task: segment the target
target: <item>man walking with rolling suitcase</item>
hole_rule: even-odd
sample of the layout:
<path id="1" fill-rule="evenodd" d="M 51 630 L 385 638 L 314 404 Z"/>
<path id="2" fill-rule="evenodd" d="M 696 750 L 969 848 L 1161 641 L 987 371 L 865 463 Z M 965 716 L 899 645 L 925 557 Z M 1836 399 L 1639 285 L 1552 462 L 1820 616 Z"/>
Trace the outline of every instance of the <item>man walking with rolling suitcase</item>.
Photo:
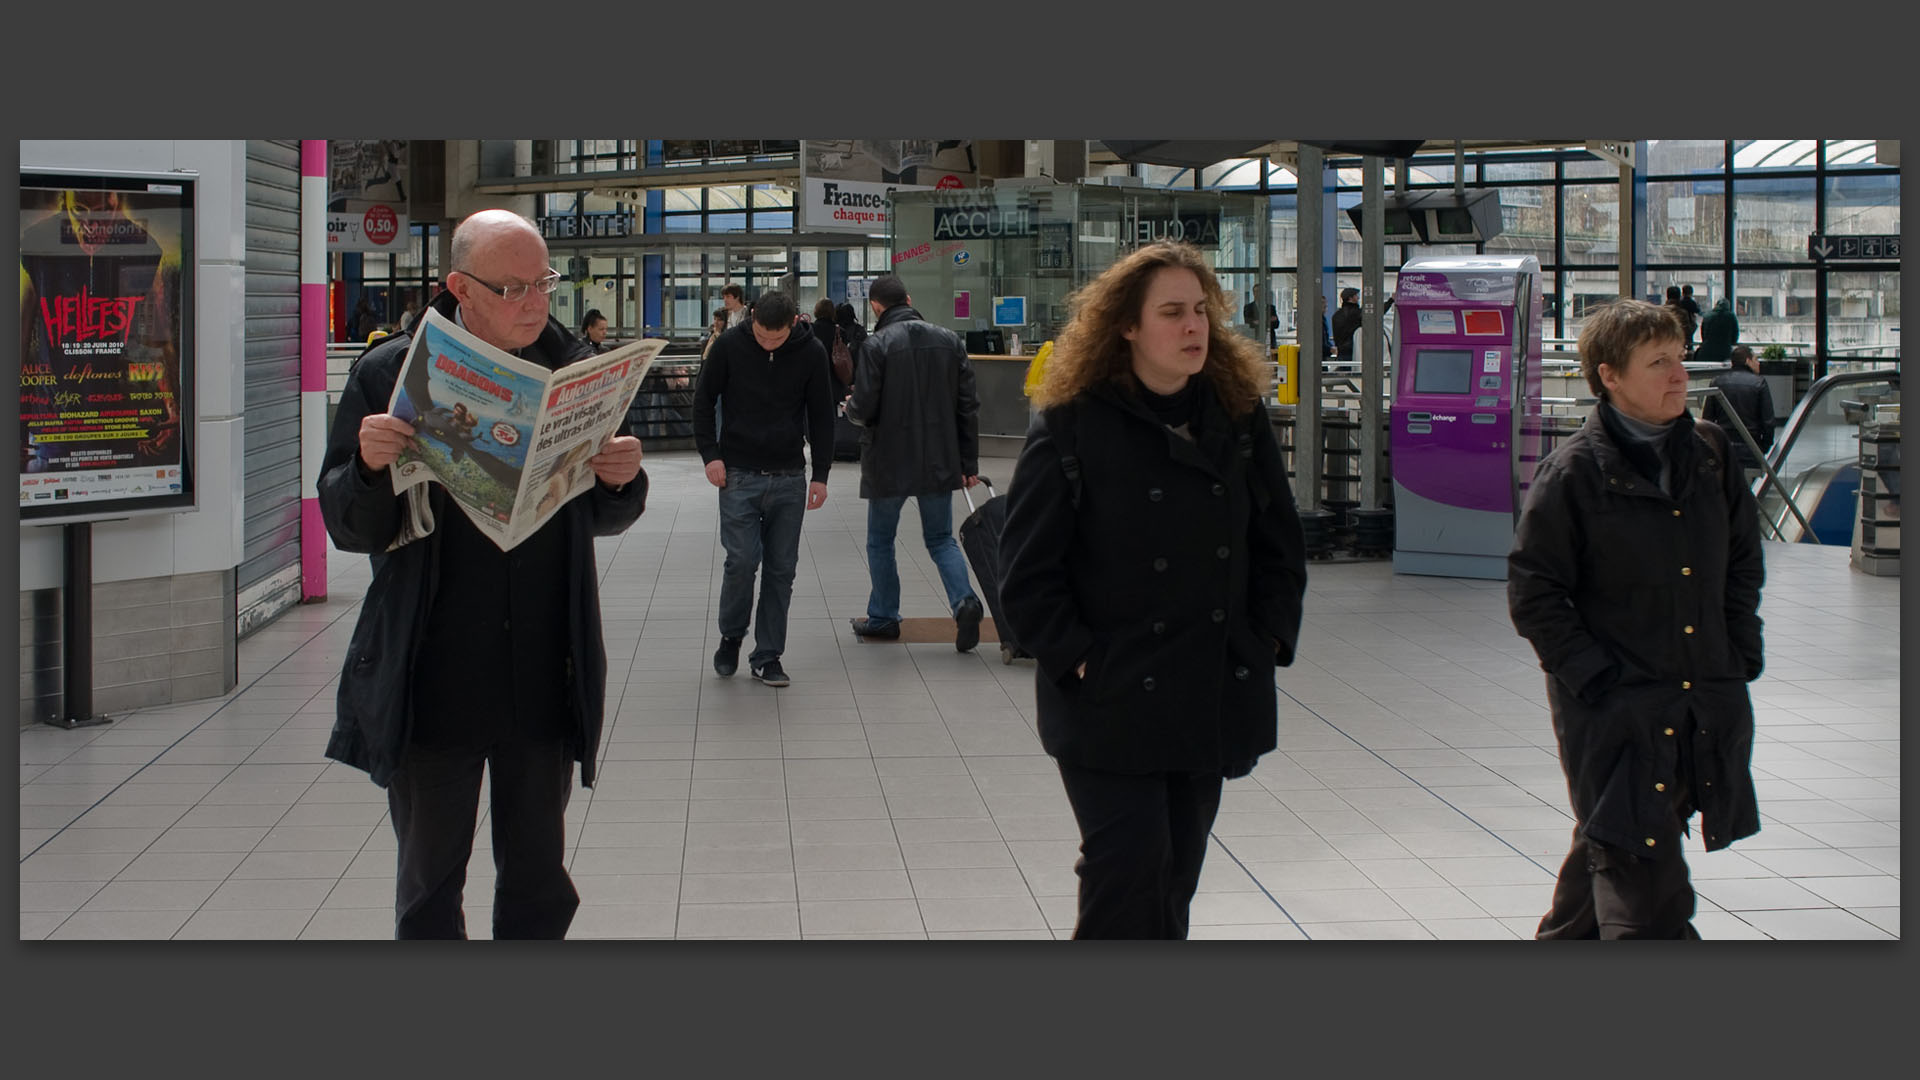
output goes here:
<path id="1" fill-rule="evenodd" d="M 871 588 L 867 617 L 851 619 L 854 632 L 863 637 L 898 639 L 900 632 L 900 586 L 895 555 L 896 530 L 907 497 L 916 499 L 925 545 L 940 575 L 957 627 L 955 648 L 965 653 L 977 644 L 984 606 L 970 587 L 965 560 L 952 535 L 952 491 L 978 482 L 978 405 L 972 368 L 959 335 L 923 320 L 898 276 L 886 273 L 870 284 L 867 298 L 879 321 L 856 356 L 854 387 L 845 414 L 864 429 L 860 494 L 869 506 L 867 545 Z"/>

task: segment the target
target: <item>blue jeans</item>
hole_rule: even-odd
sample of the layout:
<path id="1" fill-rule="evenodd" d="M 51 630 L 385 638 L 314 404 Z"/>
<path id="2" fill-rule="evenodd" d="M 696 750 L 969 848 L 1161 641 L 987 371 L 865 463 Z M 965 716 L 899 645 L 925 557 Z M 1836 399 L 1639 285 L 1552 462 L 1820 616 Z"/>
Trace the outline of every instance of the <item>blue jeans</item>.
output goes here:
<path id="1" fill-rule="evenodd" d="M 806 475 L 779 476 L 728 468 L 726 486 L 719 491 L 720 537 L 726 554 L 717 623 L 724 638 L 745 638 L 752 609 L 755 573 L 764 563 L 765 573 L 754 624 L 755 640 L 748 664 L 757 665 L 781 656 L 785 647 L 787 619 L 796 569 L 802 520 L 805 511 L 808 482 Z"/>
<path id="2" fill-rule="evenodd" d="M 869 499 L 867 552 L 872 585 L 867 616 L 872 623 L 891 624 L 900 621 L 900 587 L 895 552 L 895 541 L 900 518 L 907 496 Z M 962 601 L 975 595 L 970 587 L 965 559 L 953 536 L 951 491 L 915 497 L 920 517 L 924 543 L 938 571 L 947 594 L 950 609 L 956 609 Z"/>

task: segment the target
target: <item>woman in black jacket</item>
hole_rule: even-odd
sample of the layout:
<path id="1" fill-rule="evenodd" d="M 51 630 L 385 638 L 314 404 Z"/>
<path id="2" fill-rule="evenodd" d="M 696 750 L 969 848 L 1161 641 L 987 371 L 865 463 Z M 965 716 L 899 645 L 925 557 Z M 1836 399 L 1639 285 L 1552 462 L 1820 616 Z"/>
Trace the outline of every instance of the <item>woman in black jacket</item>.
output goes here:
<path id="1" fill-rule="evenodd" d="M 1072 298 L 1073 319 L 1059 339 L 1034 401 L 1038 407 L 1008 495 L 1001 606 L 1015 640 L 1037 658 L 1036 693 L 1041 744 L 1055 758 L 1082 834 L 1077 938 L 1183 938 L 1224 778 L 1245 776 L 1277 742 L 1275 665 L 1291 663 L 1301 620 L 1305 578 L 1303 536 L 1279 451 L 1260 395 L 1267 379 L 1260 348 L 1232 330 L 1222 292 L 1204 257 L 1192 246 L 1160 243 L 1134 251 Z"/>
<path id="2" fill-rule="evenodd" d="M 1692 938 L 1695 900 L 1681 848 L 1693 812 L 1701 811 L 1704 847 L 1711 852 L 1760 830 L 1750 762 L 1755 723 L 1746 685 L 1763 670 L 1759 594 L 1764 576 L 1756 506 L 1740 468 L 1729 466 L 1726 434 L 1687 413 L 1683 326 L 1674 307 L 1623 299 L 1588 319 L 1577 346 L 1584 374 L 1600 400 L 1583 426 L 1542 462 L 1527 495 L 1509 561 L 1509 607 L 1516 630 L 1531 642 L 1545 671 L 1552 719 L 1576 823 L 1571 847 L 1538 938 Z"/>

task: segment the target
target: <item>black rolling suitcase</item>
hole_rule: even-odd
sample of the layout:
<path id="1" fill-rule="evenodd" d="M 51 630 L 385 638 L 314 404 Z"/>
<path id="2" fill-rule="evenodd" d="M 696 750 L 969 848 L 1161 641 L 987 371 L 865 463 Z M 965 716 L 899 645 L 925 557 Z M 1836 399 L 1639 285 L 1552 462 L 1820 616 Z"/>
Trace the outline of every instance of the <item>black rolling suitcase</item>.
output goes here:
<path id="1" fill-rule="evenodd" d="M 971 512 L 961 523 L 958 530 L 960 544 L 979 583 L 999 637 L 1001 657 L 1005 665 L 1018 658 L 1030 658 L 1031 654 L 1020 649 L 1002 615 L 999 589 L 1002 571 L 1000 541 L 1006 520 L 1006 497 L 995 494 L 989 479 L 982 476 L 979 483 L 987 489 L 989 499 L 976 507 L 970 489 L 961 488 Z"/>
<path id="2" fill-rule="evenodd" d="M 841 413 L 836 416 L 834 427 L 833 460 L 845 462 L 856 462 L 860 460 L 861 452 L 860 440 L 862 429 Z"/>

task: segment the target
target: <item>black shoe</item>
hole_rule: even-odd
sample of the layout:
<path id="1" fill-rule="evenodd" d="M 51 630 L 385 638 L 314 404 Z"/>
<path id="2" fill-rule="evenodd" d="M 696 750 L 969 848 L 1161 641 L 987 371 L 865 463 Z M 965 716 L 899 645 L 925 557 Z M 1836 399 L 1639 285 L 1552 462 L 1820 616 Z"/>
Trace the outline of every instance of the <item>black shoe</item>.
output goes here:
<path id="1" fill-rule="evenodd" d="M 979 641 L 979 627 L 983 617 L 982 602 L 976 597 L 970 596 L 960 603 L 954 615 L 958 629 L 955 644 L 956 650 L 962 653 L 972 651 Z"/>
<path id="2" fill-rule="evenodd" d="M 771 687 L 784 687 L 790 685 L 790 680 L 777 658 L 758 665 L 750 665 L 751 674 L 762 683 Z"/>
<path id="3" fill-rule="evenodd" d="M 868 618 L 855 618 L 850 621 L 854 633 L 861 637 L 892 640 L 900 638 L 900 628 L 898 623 L 876 623 Z"/>
<path id="4" fill-rule="evenodd" d="M 743 639 L 723 637 L 719 647 L 714 655 L 714 669 L 721 677 L 729 677 L 735 674 L 738 667 L 739 653 Z"/>

